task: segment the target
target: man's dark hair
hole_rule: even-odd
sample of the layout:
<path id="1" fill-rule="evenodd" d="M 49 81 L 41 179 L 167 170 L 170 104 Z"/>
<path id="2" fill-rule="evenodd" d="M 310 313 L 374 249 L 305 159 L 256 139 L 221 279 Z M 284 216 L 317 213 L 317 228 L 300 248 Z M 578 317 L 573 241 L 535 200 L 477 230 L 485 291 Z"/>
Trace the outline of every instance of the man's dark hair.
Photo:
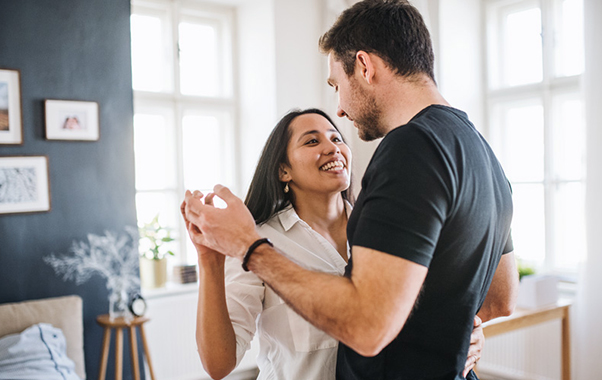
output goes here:
<path id="1" fill-rule="evenodd" d="M 286 114 L 277 124 L 271 133 L 264 147 L 244 202 L 252 214 L 257 224 L 264 223 L 277 213 L 285 208 L 291 203 L 292 192 L 284 193 L 284 185 L 279 179 L 281 163 L 289 165 L 287 153 L 288 144 L 291 137 L 290 126 L 294 119 L 305 114 L 317 114 L 327 119 L 334 128 L 340 132 L 329 116 L 321 110 L 313 108 L 302 110 L 293 110 Z M 351 184 L 349 188 L 341 192 L 343 198 L 353 204 Z"/>
<path id="2" fill-rule="evenodd" d="M 333 26 L 320 38 L 319 43 L 320 48 L 323 53 L 333 53 L 335 59 L 342 62 L 345 73 L 350 76 L 354 73 L 356 54 L 360 50 L 378 55 L 392 69 L 399 75 L 410 77 L 419 73 L 426 73 L 434 82 L 434 57 L 430 35 L 421 15 L 415 7 L 405 0 L 365 0 L 355 4 L 341 14 Z"/>

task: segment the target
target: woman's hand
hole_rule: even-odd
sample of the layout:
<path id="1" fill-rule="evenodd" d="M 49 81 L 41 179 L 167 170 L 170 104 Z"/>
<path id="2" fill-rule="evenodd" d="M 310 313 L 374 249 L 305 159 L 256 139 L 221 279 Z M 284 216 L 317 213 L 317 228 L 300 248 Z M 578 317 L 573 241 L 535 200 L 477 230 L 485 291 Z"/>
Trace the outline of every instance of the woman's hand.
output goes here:
<path id="1" fill-rule="evenodd" d="M 464 371 L 462 376 L 466 377 L 470 371 L 475 367 L 478 361 L 481 357 L 483 346 L 484 346 L 485 338 L 483 331 L 481 319 L 477 316 L 475 316 L 473 324 L 473 330 L 471 334 L 470 345 Z"/>
<path id="2" fill-rule="evenodd" d="M 190 238 L 197 252 L 200 265 L 202 261 L 209 260 L 213 261 L 215 260 L 219 263 L 223 263 L 225 260 L 225 256 L 207 247 L 202 244 L 203 239 L 202 234 L 198 227 L 192 223 L 187 219 L 185 211 L 186 205 L 186 199 L 181 204 L 180 208 L 183 219 Z M 209 205 L 213 205 L 213 195 L 210 194 L 206 197 L 205 204 Z M 203 197 L 203 194 L 198 190 L 193 192 L 193 196 L 199 199 Z"/>

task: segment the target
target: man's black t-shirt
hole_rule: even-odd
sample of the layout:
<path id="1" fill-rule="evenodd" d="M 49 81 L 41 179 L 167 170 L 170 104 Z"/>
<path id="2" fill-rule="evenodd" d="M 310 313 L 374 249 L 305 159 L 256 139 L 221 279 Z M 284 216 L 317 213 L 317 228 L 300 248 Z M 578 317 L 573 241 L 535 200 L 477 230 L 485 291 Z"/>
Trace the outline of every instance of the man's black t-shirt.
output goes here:
<path id="1" fill-rule="evenodd" d="M 385 379 L 461 379 L 475 315 L 482 304 L 502 254 L 513 250 L 509 229 L 512 215 L 511 189 L 500 165 L 490 147 L 470 122 L 464 112 L 445 106 L 433 105 L 424 109 L 407 124 L 392 130 L 379 145 L 362 179 L 362 188 L 348 223 L 347 232 L 350 246 L 362 246 L 398 256 L 429 268 L 420 296 L 400 334 L 378 355 L 371 358 L 364 357 L 340 343 L 337 364 L 337 379 Z M 351 259 L 346 273 L 351 273 L 353 265 Z"/>

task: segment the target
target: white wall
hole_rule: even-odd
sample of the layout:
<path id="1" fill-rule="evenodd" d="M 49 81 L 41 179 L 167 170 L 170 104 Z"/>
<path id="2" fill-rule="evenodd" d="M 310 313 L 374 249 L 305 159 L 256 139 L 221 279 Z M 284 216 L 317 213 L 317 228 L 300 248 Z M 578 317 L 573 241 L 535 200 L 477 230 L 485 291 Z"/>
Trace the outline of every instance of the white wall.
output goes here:
<path id="1" fill-rule="evenodd" d="M 292 108 L 322 107 L 321 90 L 326 84 L 326 77 L 323 70 L 326 61 L 324 56 L 318 50 L 318 40 L 322 32 L 321 18 L 322 2 L 318 0 L 276 0 L 274 3 L 275 31 L 276 67 L 277 115 L 281 117 Z"/>
<path id="2" fill-rule="evenodd" d="M 602 362 L 599 357 L 602 352 L 602 297 L 600 293 L 602 286 L 602 165 L 602 109 L 599 104 L 602 99 L 602 28 L 600 21 L 602 14 L 602 3 L 598 0 L 584 0 L 585 50 L 585 70 L 584 77 L 587 132 L 587 179 L 586 198 L 587 238 L 588 250 L 587 263 L 580 278 L 580 286 L 578 294 L 577 313 L 577 322 L 575 331 L 578 335 L 575 360 L 577 379 L 599 379 L 602 375 Z"/>
<path id="3" fill-rule="evenodd" d="M 253 0 L 241 3 L 237 8 L 238 33 L 238 45 L 237 49 L 239 62 L 238 75 L 240 85 L 238 94 L 240 102 L 239 129 L 241 181 L 236 192 L 241 196 L 246 192 L 262 148 L 276 120 L 276 101 L 277 97 L 275 72 L 276 72 L 274 13 L 273 0 Z"/>
<path id="4" fill-rule="evenodd" d="M 481 43 L 482 30 L 480 20 L 481 14 L 481 0 L 445 0 L 439 1 L 438 20 L 439 41 L 438 46 L 438 82 L 440 90 L 445 98 L 451 105 L 468 113 L 470 119 L 481 132 L 485 130 L 485 124 L 483 94 L 483 53 Z"/>

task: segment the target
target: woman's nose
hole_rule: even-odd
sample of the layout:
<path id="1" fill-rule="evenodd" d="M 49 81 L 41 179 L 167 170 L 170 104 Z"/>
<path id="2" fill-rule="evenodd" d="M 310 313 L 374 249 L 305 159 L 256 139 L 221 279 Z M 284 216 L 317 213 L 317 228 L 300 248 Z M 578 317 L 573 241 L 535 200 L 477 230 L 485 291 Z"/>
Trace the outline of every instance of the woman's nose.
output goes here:
<path id="1" fill-rule="evenodd" d="M 324 152 L 329 155 L 331 154 L 340 153 L 340 147 L 335 143 L 329 140 L 327 141 L 325 145 Z"/>

